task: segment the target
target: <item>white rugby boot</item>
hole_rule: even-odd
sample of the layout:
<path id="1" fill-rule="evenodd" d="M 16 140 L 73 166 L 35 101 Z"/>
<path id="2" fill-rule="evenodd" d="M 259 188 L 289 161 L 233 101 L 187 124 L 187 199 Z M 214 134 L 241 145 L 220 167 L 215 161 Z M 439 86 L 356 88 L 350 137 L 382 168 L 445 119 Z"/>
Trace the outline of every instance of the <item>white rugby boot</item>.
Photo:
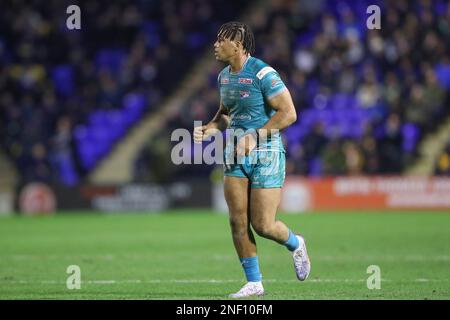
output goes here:
<path id="1" fill-rule="evenodd" d="M 230 298 L 243 298 L 255 296 L 263 296 L 264 294 L 264 289 L 261 281 L 257 282 L 248 282 L 237 292 L 229 295 Z"/>
<path id="2" fill-rule="evenodd" d="M 310 260 L 308 256 L 305 242 L 304 238 L 300 235 L 296 235 L 296 236 L 299 241 L 299 247 L 295 250 L 292 253 L 294 264 L 295 271 L 298 279 L 302 281 L 306 280 L 309 275 L 311 268 Z"/>

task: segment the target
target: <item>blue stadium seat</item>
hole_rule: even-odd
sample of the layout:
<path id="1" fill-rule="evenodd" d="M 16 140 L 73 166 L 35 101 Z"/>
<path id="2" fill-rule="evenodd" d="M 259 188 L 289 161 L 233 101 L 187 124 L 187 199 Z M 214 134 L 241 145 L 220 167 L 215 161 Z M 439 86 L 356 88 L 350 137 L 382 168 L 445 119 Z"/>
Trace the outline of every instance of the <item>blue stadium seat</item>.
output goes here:
<path id="1" fill-rule="evenodd" d="M 411 123 L 407 123 L 402 126 L 403 146 L 403 150 L 409 153 L 413 152 L 420 137 L 420 130 L 415 124 Z"/>
<path id="2" fill-rule="evenodd" d="M 52 69 L 52 80 L 54 84 L 57 93 L 63 96 L 68 97 L 74 93 L 73 74 L 73 67 L 69 65 L 60 65 Z"/>
<path id="3" fill-rule="evenodd" d="M 119 71 L 122 65 L 122 62 L 126 55 L 125 50 L 121 49 L 103 49 L 98 52 L 96 56 L 96 65 L 98 69 L 106 69 L 115 74 Z"/>

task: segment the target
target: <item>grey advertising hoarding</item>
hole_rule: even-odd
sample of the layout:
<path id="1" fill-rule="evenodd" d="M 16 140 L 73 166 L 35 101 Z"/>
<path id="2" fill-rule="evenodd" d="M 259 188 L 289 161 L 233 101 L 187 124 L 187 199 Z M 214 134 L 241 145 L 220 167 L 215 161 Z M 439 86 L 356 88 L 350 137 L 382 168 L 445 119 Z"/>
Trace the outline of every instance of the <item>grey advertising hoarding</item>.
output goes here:
<path id="1" fill-rule="evenodd" d="M 74 187 L 49 186 L 54 193 L 56 200 L 56 211 L 91 210 L 106 212 L 158 212 L 175 208 L 211 208 L 212 203 L 211 198 L 211 182 L 202 180 L 188 180 L 179 182 L 164 184 L 152 184 L 150 183 L 142 184 L 109 185 L 105 186 L 87 185 Z"/>

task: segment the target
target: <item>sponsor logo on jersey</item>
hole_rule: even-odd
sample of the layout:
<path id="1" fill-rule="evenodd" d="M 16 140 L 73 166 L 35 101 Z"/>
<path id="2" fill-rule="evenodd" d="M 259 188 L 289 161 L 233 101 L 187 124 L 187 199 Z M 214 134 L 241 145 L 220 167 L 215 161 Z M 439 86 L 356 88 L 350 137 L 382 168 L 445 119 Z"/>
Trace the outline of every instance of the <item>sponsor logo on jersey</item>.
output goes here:
<path id="1" fill-rule="evenodd" d="M 262 68 L 257 74 L 257 78 L 261 80 L 264 76 L 270 72 L 274 71 L 275 73 L 275 69 L 274 69 L 271 67 L 265 66 L 267 67 Z"/>
<path id="2" fill-rule="evenodd" d="M 221 78 L 221 84 L 228 84 L 229 82 L 229 78 Z"/>
<path id="3" fill-rule="evenodd" d="M 250 96 L 250 92 L 248 91 L 239 91 L 241 99 L 242 99 L 246 98 Z"/>
<path id="4" fill-rule="evenodd" d="M 253 80 L 254 79 L 248 78 L 239 78 L 238 81 L 239 84 L 252 84 Z"/>
<path id="5" fill-rule="evenodd" d="M 243 113 L 245 114 L 238 114 L 231 117 L 231 120 L 251 120 L 251 116 L 249 114 Z"/>

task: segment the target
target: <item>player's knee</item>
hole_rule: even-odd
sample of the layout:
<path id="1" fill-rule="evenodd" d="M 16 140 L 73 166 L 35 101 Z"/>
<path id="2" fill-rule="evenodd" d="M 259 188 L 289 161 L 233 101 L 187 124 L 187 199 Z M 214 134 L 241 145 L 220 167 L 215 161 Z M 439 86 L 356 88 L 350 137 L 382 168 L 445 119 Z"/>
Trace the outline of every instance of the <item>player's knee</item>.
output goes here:
<path id="1" fill-rule="evenodd" d="M 267 222 L 262 220 L 263 221 L 258 221 L 252 222 L 252 226 L 255 231 L 259 236 L 264 237 L 269 237 L 272 233 L 273 227 L 272 223 Z"/>
<path id="2" fill-rule="evenodd" d="M 245 220 L 244 219 L 236 218 L 232 218 L 234 217 L 230 218 L 230 224 L 232 233 L 234 237 L 238 237 L 243 236 L 247 233 L 247 224 Z"/>

